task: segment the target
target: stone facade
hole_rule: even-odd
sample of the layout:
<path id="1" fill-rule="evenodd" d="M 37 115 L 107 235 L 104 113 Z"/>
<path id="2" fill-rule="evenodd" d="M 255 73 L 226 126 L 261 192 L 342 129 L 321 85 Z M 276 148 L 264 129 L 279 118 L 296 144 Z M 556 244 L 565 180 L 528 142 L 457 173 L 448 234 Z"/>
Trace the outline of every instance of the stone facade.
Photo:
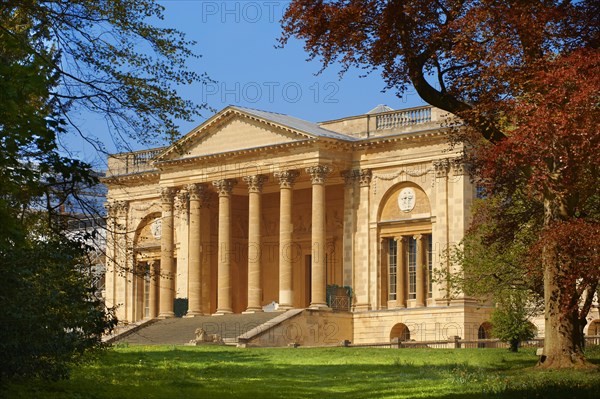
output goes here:
<path id="1" fill-rule="evenodd" d="M 354 343 L 382 342 L 398 336 L 418 340 L 446 339 L 455 336 L 473 340 L 489 317 L 490 309 L 463 296 L 448 298 L 445 285 L 432 280 L 433 270 L 451 268 L 443 252 L 460 241 L 469 222 L 469 210 L 476 193 L 460 162 L 461 147 L 449 148 L 444 112 L 431 107 L 368 114 L 315 124 L 284 115 L 232 106 L 225 108 L 170 147 L 110 156 L 106 183 L 108 187 L 108 218 L 106 299 L 109 306 L 118 306 L 118 318 L 127 322 L 176 316 L 178 301 L 184 304 L 185 317 L 263 311 L 263 306 L 276 302 L 280 309 L 308 308 L 328 314 L 332 302 L 327 293 L 336 286 L 350 287 L 350 316 L 340 316 Z"/>

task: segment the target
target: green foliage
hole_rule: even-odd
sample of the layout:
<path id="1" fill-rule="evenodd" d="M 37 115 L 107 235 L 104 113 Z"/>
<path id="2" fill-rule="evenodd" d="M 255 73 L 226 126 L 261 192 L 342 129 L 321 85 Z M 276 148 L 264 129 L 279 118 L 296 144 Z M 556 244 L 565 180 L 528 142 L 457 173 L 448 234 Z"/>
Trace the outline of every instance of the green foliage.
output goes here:
<path id="1" fill-rule="evenodd" d="M 468 295 L 489 300 L 500 301 L 506 293 L 519 289 L 529 292 L 533 301 L 538 302 L 542 301 L 543 289 L 539 278 L 540 270 L 531 270 L 525 267 L 530 246 L 534 243 L 541 229 L 543 218 L 541 206 L 524 198 L 524 194 L 518 191 L 509 200 L 501 195 L 491 196 L 483 200 L 476 201 L 473 208 L 474 219 L 461 244 L 453 249 L 450 255 L 451 263 L 463 273 L 446 273 L 441 277 L 450 281 L 453 293 L 464 292 Z"/>
<path id="2" fill-rule="evenodd" d="M 585 372 L 538 372 L 529 367 L 536 358 L 533 348 L 514 353 L 499 349 L 465 349 L 457 350 L 431 349 L 307 348 L 301 349 L 279 348 L 242 350 L 229 347 L 183 347 L 161 346 L 147 347 L 131 346 L 105 353 L 92 363 L 84 365 L 73 371 L 72 380 L 44 383 L 14 384 L 2 393 L 8 399 L 23 397 L 66 398 L 86 397 L 101 398 L 171 398 L 175 397 L 240 398 L 256 397 L 265 398 L 363 398 L 367 397 L 388 398 L 416 398 L 420 397 L 475 398 L 485 397 L 508 398 L 562 398 L 566 397 L 595 398 L 600 387 L 600 374 Z M 587 355 L 594 362 L 600 361 L 598 351 Z"/>
<path id="3" fill-rule="evenodd" d="M 510 351 L 516 352 L 521 341 L 532 339 L 535 335 L 535 326 L 528 320 L 531 312 L 528 308 L 528 302 L 526 293 L 522 291 L 515 291 L 506 293 L 498 302 L 491 319 L 493 330 L 492 335 L 510 344 Z"/>
<path id="4" fill-rule="evenodd" d="M 53 74 L 56 85 L 47 89 L 53 102 L 63 119 L 73 127 L 75 131 L 102 149 L 102 144 L 78 128 L 72 116 L 79 112 L 92 112 L 104 117 L 115 142 L 126 144 L 129 138 L 144 142 L 155 142 L 158 138 L 172 140 L 178 135 L 175 119 L 191 120 L 204 108 L 182 98 L 177 92 L 177 87 L 205 81 L 207 77 L 187 69 L 186 60 L 195 56 L 189 49 L 194 43 L 185 39 L 185 35 L 175 29 L 158 27 L 147 21 L 161 22 L 164 8 L 153 0 L 123 0 L 92 2 L 85 0 L 61 1 L 17 1 L 7 0 L 0 7 L 0 30 L 4 36 L 12 38 L 13 46 Z"/>
<path id="5" fill-rule="evenodd" d="M 114 326 L 114 316 L 94 294 L 86 260 L 88 236 L 74 237 L 63 231 L 61 210 L 67 199 L 80 200 L 79 191 L 92 186 L 98 182 L 89 165 L 66 155 L 59 145 L 62 135 L 71 129 L 101 149 L 103 145 L 77 126 L 72 115 L 92 111 L 104 117 L 115 142 L 123 144 L 131 138 L 144 143 L 177 137 L 175 119 L 189 120 L 203 109 L 178 96 L 175 87 L 203 81 L 204 77 L 186 69 L 186 58 L 193 56 L 189 48 L 192 44 L 176 29 L 156 27 L 146 21 L 161 21 L 163 7 L 150 0 L 85 1 L 21 1 L 8 0 L 0 2 L 0 182 L 0 274 L 0 376 L 4 381 L 9 378 L 37 376 L 59 379 L 68 375 L 69 365 L 78 361 L 85 352 L 99 346 L 101 334 Z"/>
<path id="6" fill-rule="evenodd" d="M 56 234 L 46 234 L 42 231 L 29 232 L 29 236 L 9 250 L 0 251 L 0 271 L 3 277 L 0 281 L 0 325 L 0 352 L 2 359 L 0 367 L 0 381 L 7 378 L 39 376 L 50 379 L 65 378 L 68 374 L 70 365 L 81 360 L 83 354 L 91 348 L 99 347 L 103 333 L 114 326 L 115 320 L 112 312 L 106 310 L 102 301 L 94 295 L 92 279 L 85 256 L 86 246 L 77 240 L 69 240 Z"/>

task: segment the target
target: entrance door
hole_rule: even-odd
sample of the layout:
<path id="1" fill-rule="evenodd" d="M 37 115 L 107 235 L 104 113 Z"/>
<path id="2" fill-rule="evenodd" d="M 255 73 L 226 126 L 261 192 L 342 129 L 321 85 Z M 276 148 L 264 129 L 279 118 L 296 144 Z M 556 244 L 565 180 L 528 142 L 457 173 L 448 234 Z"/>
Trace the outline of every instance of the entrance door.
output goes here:
<path id="1" fill-rule="evenodd" d="M 312 255 L 305 255 L 304 274 L 304 300 L 303 307 L 309 307 L 311 299 L 312 275 L 311 271 L 312 265 Z"/>

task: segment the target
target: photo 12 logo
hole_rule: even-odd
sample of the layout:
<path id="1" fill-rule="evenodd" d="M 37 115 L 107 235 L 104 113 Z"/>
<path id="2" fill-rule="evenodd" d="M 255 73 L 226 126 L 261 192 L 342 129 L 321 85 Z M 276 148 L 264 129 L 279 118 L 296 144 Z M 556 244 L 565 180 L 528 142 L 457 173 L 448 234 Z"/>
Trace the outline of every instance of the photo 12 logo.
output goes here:
<path id="1" fill-rule="evenodd" d="M 273 103 L 280 101 L 291 103 L 296 103 L 302 100 L 307 100 L 315 103 L 334 104 L 339 102 L 337 95 L 339 91 L 339 85 L 334 82 L 327 82 L 323 83 L 315 82 L 308 86 L 304 86 L 297 82 L 287 82 L 283 83 L 279 82 L 236 82 L 232 83 L 222 82 L 207 82 L 202 87 L 202 101 L 206 103 L 217 101 L 225 104 L 245 102 L 250 103 L 266 102 Z"/>
<path id="2" fill-rule="evenodd" d="M 202 1 L 201 16 L 201 21 L 205 23 L 211 20 L 216 20 L 222 23 L 256 23 L 261 22 L 278 23 L 282 18 L 287 2 L 271 1 Z"/>

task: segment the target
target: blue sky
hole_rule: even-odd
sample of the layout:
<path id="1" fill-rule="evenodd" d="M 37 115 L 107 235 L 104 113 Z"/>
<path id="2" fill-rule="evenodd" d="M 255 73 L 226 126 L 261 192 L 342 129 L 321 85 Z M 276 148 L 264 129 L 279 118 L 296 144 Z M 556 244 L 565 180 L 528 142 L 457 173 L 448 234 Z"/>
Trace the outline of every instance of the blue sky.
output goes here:
<path id="1" fill-rule="evenodd" d="M 205 86 L 200 85 L 181 88 L 184 96 L 198 103 L 205 102 L 217 111 L 231 104 L 287 114 L 315 122 L 362 114 L 379 104 L 386 104 L 394 109 L 405 108 L 424 104 L 414 92 L 410 91 L 400 100 L 392 90 L 382 93 L 385 84 L 379 73 L 375 72 L 364 78 L 359 77 L 362 71 L 349 71 L 340 80 L 338 67 L 332 67 L 316 76 L 322 65 L 316 60 L 309 62 L 300 42 L 293 39 L 284 49 L 275 48 L 281 32 L 280 19 L 289 1 L 267 0 L 218 1 L 206 0 L 169 0 L 160 2 L 166 9 L 163 24 L 184 32 L 188 38 L 197 42 L 194 51 L 202 57 L 190 61 L 189 66 L 199 72 L 206 72 L 216 83 Z M 98 162 L 103 158 L 77 140 L 69 140 L 69 145 L 76 155 L 88 161 Z M 86 117 L 86 127 L 102 138 L 107 134 L 101 121 Z M 183 135 L 209 117 L 211 113 L 207 112 L 194 123 L 183 123 L 179 126 Z M 113 152 L 117 150 L 107 136 L 105 141 L 108 152 Z M 135 143 L 130 146 L 135 149 L 145 148 Z"/>

